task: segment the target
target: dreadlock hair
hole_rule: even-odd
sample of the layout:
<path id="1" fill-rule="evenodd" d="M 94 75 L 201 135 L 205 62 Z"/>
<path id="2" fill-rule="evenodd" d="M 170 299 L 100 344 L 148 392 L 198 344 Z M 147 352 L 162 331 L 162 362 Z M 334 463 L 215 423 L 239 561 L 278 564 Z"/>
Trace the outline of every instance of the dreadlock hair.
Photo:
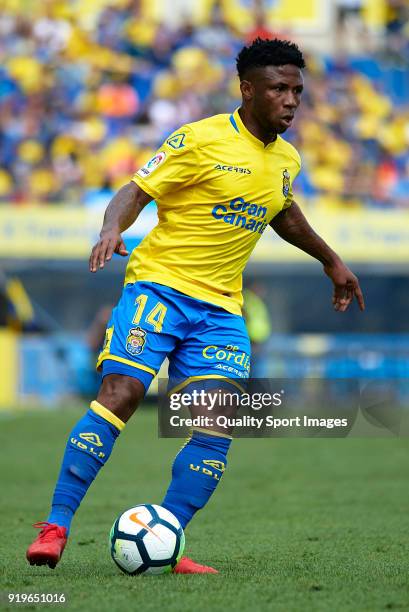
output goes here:
<path id="1" fill-rule="evenodd" d="M 274 66 L 279 66 L 287 64 L 291 64 L 296 66 L 301 69 L 305 68 L 305 62 L 302 53 L 296 44 L 289 41 L 277 39 L 266 39 L 256 38 L 248 47 L 244 46 L 239 53 L 236 59 L 236 64 L 238 73 L 240 80 L 244 79 L 247 72 L 252 69 L 257 67 Z"/>

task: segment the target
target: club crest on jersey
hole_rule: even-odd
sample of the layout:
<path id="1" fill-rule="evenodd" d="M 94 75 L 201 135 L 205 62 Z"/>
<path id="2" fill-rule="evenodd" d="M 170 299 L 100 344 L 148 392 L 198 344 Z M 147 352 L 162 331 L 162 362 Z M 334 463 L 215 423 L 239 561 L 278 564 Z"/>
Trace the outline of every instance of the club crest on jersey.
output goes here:
<path id="1" fill-rule="evenodd" d="M 155 155 L 152 159 L 148 161 L 146 165 L 140 168 L 136 173 L 143 178 L 149 175 L 166 159 L 166 154 L 163 150 Z"/>
<path id="2" fill-rule="evenodd" d="M 290 175 L 287 169 L 286 168 L 283 172 L 283 190 L 282 188 L 283 194 L 286 198 L 287 197 L 289 193 L 290 189 Z"/>
<path id="3" fill-rule="evenodd" d="M 128 335 L 126 339 L 126 351 L 134 356 L 138 355 L 142 352 L 146 342 L 146 338 L 147 332 L 143 330 L 138 326 L 138 327 L 130 329 Z"/>
<path id="4" fill-rule="evenodd" d="M 172 135 L 166 142 L 168 145 L 174 149 L 179 149 L 185 146 L 184 143 L 185 135 L 186 137 L 185 133 L 177 133 L 179 134 Z"/>

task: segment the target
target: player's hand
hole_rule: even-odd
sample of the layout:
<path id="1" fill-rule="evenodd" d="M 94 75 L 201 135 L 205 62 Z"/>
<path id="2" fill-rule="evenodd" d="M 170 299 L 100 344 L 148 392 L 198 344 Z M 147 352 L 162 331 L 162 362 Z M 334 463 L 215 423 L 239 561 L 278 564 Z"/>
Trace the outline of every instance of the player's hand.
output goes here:
<path id="1" fill-rule="evenodd" d="M 333 264 L 324 266 L 324 270 L 328 277 L 332 280 L 334 287 L 334 291 L 332 300 L 335 311 L 345 312 L 355 297 L 362 312 L 365 308 L 365 305 L 363 295 L 357 278 L 345 264 L 340 260 Z"/>
<path id="2" fill-rule="evenodd" d="M 105 262 L 109 261 L 112 257 L 113 253 L 116 253 L 122 256 L 126 256 L 130 253 L 127 250 L 120 233 L 115 230 L 110 230 L 105 232 L 101 232 L 99 241 L 95 245 L 92 250 L 89 261 L 89 268 L 91 272 L 96 272 L 98 268 L 100 269 L 104 268 Z"/>

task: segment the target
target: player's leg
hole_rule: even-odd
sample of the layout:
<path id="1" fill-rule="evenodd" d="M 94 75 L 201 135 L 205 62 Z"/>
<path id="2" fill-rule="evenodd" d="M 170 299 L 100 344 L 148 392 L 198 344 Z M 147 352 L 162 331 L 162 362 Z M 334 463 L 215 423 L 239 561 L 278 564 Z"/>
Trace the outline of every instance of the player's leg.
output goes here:
<path id="1" fill-rule="evenodd" d="M 76 424 L 69 435 L 59 477 L 54 493 L 51 512 L 47 521 L 65 527 L 68 535 L 73 516 L 94 479 L 110 457 L 116 440 L 126 423 L 138 406 L 145 393 L 145 388 L 141 381 L 136 378 L 120 374 L 110 374 L 104 377 L 96 400 L 92 402 L 90 408 Z"/>
<path id="2" fill-rule="evenodd" d="M 142 318 L 140 304 L 149 305 L 148 314 L 155 308 L 158 313 L 156 292 L 151 293 L 143 283 L 126 287 L 108 325 L 106 341 L 99 360 L 102 365 L 104 378 L 96 401 L 92 402 L 90 410 L 84 415 L 69 434 L 60 472 L 53 496 L 51 512 L 46 522 L 37 524 L 42 530 L 36 540 L 28 549 L 27 556 L 30 563 L 56 565 L 63 551 L 73 516 L 94 479 L 109 458 L 118 435 L 136 408 L 167 353 L 174 347 L 175 337 L 163 333 L 159 342 L 154 330 L 135 325 L 135 317 Z M 151 328 L 157 321 L 152 318 Z M 135 304 L 139 305 L 135 313 Z"/>
<path id="3" fill-rule="evenodd" d="M 145 392 L 144 385 L 136 378 L 112 373 L 104 378 L 96 401 L 92 402 L 89 410 L 76 424 L 69 435 L 52 501 L 52 507 L 46 522 L 35 524 L 42 531 L 27 551 L 27 559 L 32 564 L 55 566 L 62 554 L 69 534 L 72 519 L 92 483 L 109 458 L 116 440 L 126 423 L 137 407 Z"/>
<path id="4" fill-rule="evenodd" d="M 218 386 L 225 387 L 227 382 L 226 391 L 231 391 L 241 386 L 239 381 L 248 378 L 250 354 L 250 345 L 247 332 L 242 317 L 232 315 L 218 308 L 209 306 L 202 325 L 196 325 L 194 330 L 170 358 L 170 374 L 174 382 L 179 382 L 179 391 L 190 389 L 193 379 L 207 381 L 207 390 L 215 389 L 217 381 L 224 384 Z M 227 467 L 227 455 L 232 441 L 229 432 L 223 433 L 217 425 L 211 425 L 207 428 L 193 430 L 190 438 L 177 455 L 172 467 L 172 479 L 162 504 L 174 514 L 185 528 L 198 510 L 204 507 L 217 487 Z M 228 404 L 213 407 L 228 417 L 235 413 L 236 406 Z M 203 407 L 191 408 L 193 416 L 202 413 Z M 178 569 L 190 573 L 191 568 L 187 566 Z"/>

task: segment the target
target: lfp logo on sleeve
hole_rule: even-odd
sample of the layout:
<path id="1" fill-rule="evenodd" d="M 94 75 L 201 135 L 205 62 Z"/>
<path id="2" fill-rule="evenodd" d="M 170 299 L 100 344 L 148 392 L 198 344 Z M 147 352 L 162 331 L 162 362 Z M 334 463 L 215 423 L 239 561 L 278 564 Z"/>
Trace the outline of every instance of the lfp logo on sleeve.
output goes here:
<path id="1" fill-rule="evenodd" d="M 165 160 L 166 156 L 166 152 L 160 151 L 162 152 L 157 153 L 154 157 L 147 162 L 147 164 L 140 168 L 136 173 L 143 178 L 149 175 Z"/>

